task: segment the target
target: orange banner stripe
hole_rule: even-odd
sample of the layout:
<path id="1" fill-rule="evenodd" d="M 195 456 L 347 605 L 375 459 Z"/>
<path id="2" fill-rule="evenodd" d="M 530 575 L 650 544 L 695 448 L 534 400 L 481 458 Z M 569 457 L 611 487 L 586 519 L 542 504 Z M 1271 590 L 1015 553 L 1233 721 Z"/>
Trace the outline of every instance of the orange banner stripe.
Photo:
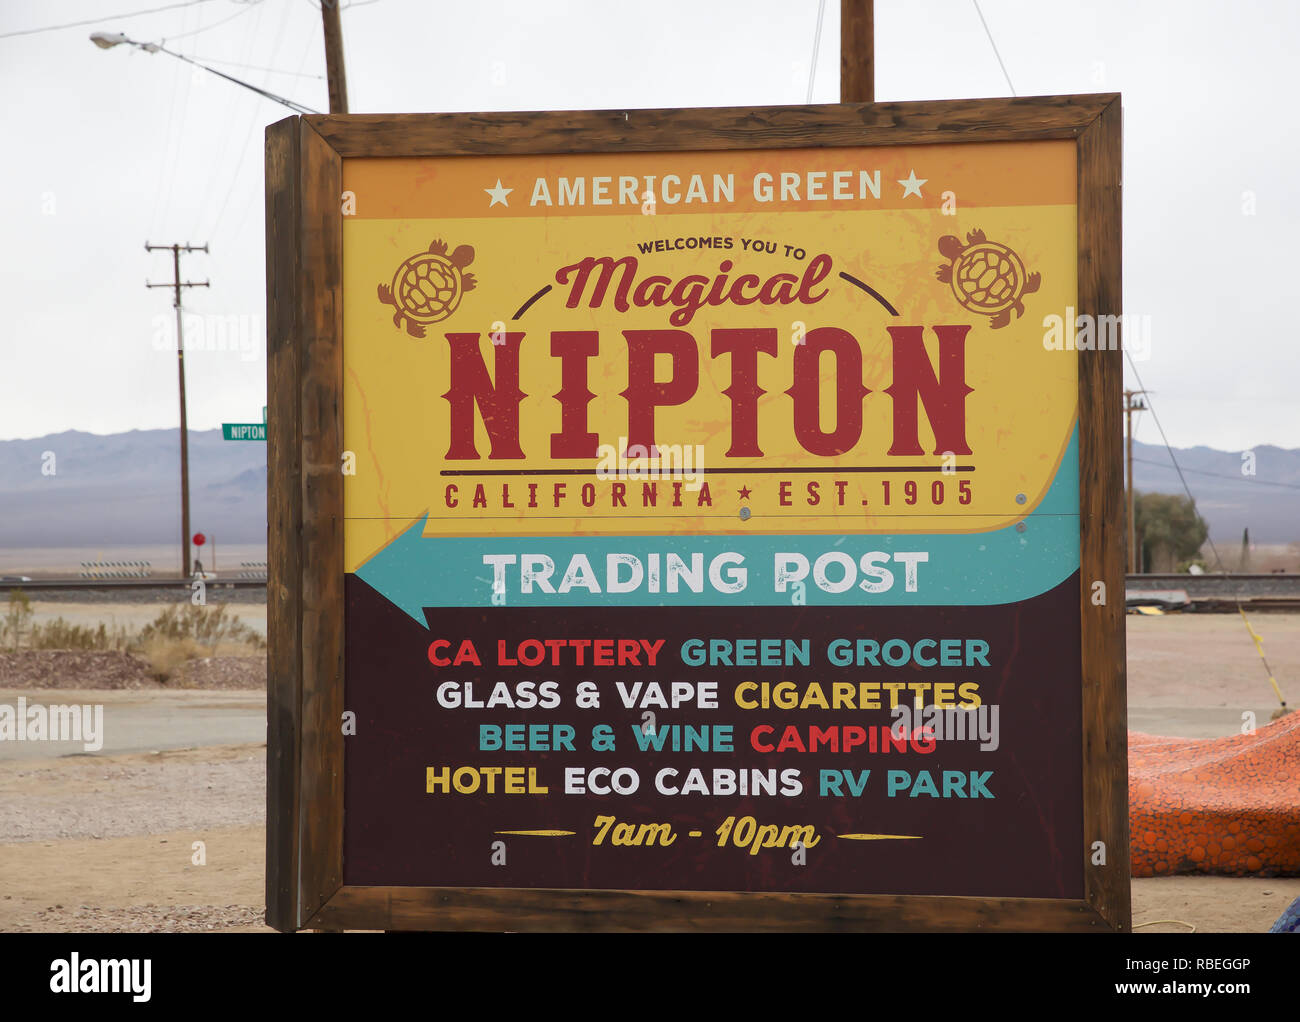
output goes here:
<path id="1" fill-rule="evenodd" d="M 356 207 L 347 214 L 358 219 L 523 218 L 553 216 L 614 216 L 704 213 L 919 209 L 1073 205 L 1076 200 L 1076 153 L 1072 141 L 898 147 L 810 149 L 718 152 L 558 154 L 537 156 L 346 159 L 343 166 L 344 189 L 353 195 Z M 655 199 L 652 208 L 645 198 L 648 189 Z"/>

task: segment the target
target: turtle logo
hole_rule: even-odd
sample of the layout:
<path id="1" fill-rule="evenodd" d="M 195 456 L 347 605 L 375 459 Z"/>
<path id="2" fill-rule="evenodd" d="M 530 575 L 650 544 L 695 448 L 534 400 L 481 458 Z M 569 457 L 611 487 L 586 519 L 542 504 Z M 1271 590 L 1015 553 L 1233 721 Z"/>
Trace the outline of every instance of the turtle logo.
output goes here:
<path id="1" fill-rule="evenodd" d="M 1012 309 L 1019 317 L 1024 315 L 1023 295 L 1037 291 L 1040 285 L 1040 273 L 1027 274 L 1023 262 L 1016 252 L 1002 244 L 988 241 L 983 231 L 977 229 L 968 233 L 966 245 L 953 235 L 943 236 L 938 243 L 939 252 L 950 261 L 936 270 L 937 280 L 950 285 L 957 300 L 967 310 L 989 316 L 994 329 L 1009 325 Z"/>
<path id="2" fill-rule="evenodd" d="M 407 332 L 413 337 L 424 338 L 426 326 L 450 317 L 456 310 L 464 293 L 473 290 L 477 283 L 473 273 L 464 272 L 474 259 L 475 251 L 471 245 L 460 245 L 448 256 L 448 246 L 441 240 L 434 240 L 426 251 L 411 256 L 397 267 L 390 284 L 378 285 L 378 297 L 381 302 L 396 309 L 393 320 L 395 326 L 405 325 Z"/>

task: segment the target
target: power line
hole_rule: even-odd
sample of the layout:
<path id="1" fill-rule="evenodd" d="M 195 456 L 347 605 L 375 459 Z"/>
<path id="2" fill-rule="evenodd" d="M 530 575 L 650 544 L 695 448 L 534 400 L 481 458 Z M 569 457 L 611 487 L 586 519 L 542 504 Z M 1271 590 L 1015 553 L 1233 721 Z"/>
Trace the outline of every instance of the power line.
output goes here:
<path id="1" fill-rule="evenodd" d="M 1170 457 L 1171 462 L 1189 499 L 1194 502 L 1195 499 L 1185 478 L 1183 471 L 1176 458 L 1152 402 L 1148 400 L 1146 409 L 1151 412 L 1153 420 L 1156 425 L 1162 440 Z M 1141 378 L 1131 353 L 1126 347 L 1125 354 L 1131 369 L 1140 389 L 1147 391 Z M 1222 560 L 1212 539 L 1207 534 L 1207 539 L 1219 570 L 1226 572 Z"/>
<path id="2" fill-rule="evenodd" d="M 177 3 L 155 8 L 113 15 L 98 16 L 93 19 L 31 29 L 0 33 L 0 38 L 5 38 L 28 35 L 98 24 L 106 21 L 123 19 L 137 16 L 193 6 L 211 0 L 185 0 L 185 2 Z"/>
<path id="3" fill-rule="evenodd" d="M 973 0 L 973 4 L 985 31 L 996 58 L 1001 68 L 1007 83 L 1013 97 L 1017 95 L 999 51 L 988 25 L 981 11 L 978 0 Z"/>
<path id="4" fill-rule="evenodd" d="M 171 93 L 173 102 L 169 108 L 167 129 L 163 137 L 172 142 L 172 124 L 176 123 L 177 142 L 168 147 L 160 168 L 159 191 L 155 198 L 155 217 L 159 212 L 159 202 L 161 199 L 161 212 L 164 220 L 171 207 L 171 200 L 183 150 L 180 141 L 184 138 L 189 122 L 186 116 L 190 95 L 194 82 L 193 73 L 180 86 L 180 66 L 174 66 Z M 201 12 L 195 11 L 193 15 L 194 23 L 201 23 Z M 191 24 L 191 18 L 187 15 L 184 25 Z M 165 193 L 161 190 L 165 179 L 167 184 Z M 151 217 L 151 232 L 154 230 Z"/>
<path id="5" fill-rule="evenodd" d="M 1188 473 L 1243 482 L 1249 485 L 1266 485 L 1300 490 L 1300 484 L 1296 484 L 1260 479 L 1253 477 L 1238 476 L 1188 468 L 1183 471 Z M 1169 468 L 1174 466 L 1156 461 L 1135 457 L 1134 462 L 1165 468 Z"/>
<path id="6" fill-rule="evenodd" d="M 222 222 L 227 208 L 240 180 L 239 176 L 250 147 L 250 138 L 258 121 L 257 108 L 254 106 L 249 108 L 246 126 L 243 136 L 245 141 L 241 147 L 228 187 L 211 228 L 211 234 L 215 235 Z M 277 60 L 291 16 L 290 9 L 286 3 L 282 10 L 281 20 L 278 24 L 270 51 L 270 59 Z"/>
<path id="7" fill-rule="evenodd" d="M 195 76 L 190 71 L 183 83 L 183 91 L 178 89 L 180 103 L 176 125 L 176 138 L 169 148 L 170 164 L 170 171 L 167 181 L 167 187 L 162 206 L 162 213 L 164 220 L 171 209 L 171 202 L 185 149 L 184 142 L 191 125 L 190 119 L 186 116 L 195 83 Z M 177 82 L 179 74 L 179 67 L 173 76 L 173 83 Z"/>
<path id="8" fill-rule="evenodd" d="M 157 184 L 154 190 L 154 200 L 153 211 L 150 218 L 150 233 L 156 233 L 159 209 L 163 199 L 163 183 L 167 180 L 166 172 L 171 160 L 179 158 L 178 150 L 170 147 L 164 151 L 160 160 Z M 167 124 L 162 136 L 163 140 L 171 140 L 172 125 L 175 119 L 177 102 L 180 91 L 176 83 L 180 72 L 180 66 L 176 64 L 173 68 L 172 88 L 167 90 L 169 98 Z"/>
<path id="9" fill-rule="evenodd" d="M 234 228 L 232 238 L 238 238 L 242 236 L 242 231 L 251 210 L 256 206 L 260 207 L 262 198 L 259 189 L 251 189 Z M 297 68 L 299 72 L 303 70 L 313 49 L 313 40 L 310 34 L 304 34 L 304 45 Z"/>
<path id="10" fill-rule="evenodd" d="M 238 11 L 228 17 L 208 25 L 193 30 L 172 35 L 166 35 L 162 37 L 165 42 L 193 36 L 225 24 L 247 13 L 256 6 L 260 7 L 262 0 L 253 0 L 247 3 Z"/>
<path id="11" fill-rule="evenodd" d="M 157 43 L 141 43 L 125 38 L 121 38 L 110 45 L 125 43 L 148 52 L 162 52 L 256 93 L 291 109 L 297 114 L 316 114 L 320 112 L 302 105 L 241 79 L 236 78 L 175 51 L 169 50 Z"/>
<path id="12" fill-rule="evenodd" d="M 261 71 L 276 74 L 321 80 L 326 80 L 324 75 L 313 74 L 242 63 L 226 60 L 219 60 L 212 58 L 206 58 L 195 55 L 189 55 L 189 59 L 196 61 L 203 61 L 207 63 Z"/>
<path id="13" fill-rule="evenodd" d="M 1247 617 L 1239 595 L 1235 597 L 1237 608 L 1256 646 L 1270 683 L 1278 697 L 1281 707 L 1281 713 L 1285 714 L 1288 710 L 1287 704 L 1270 666 L 1264 656 L 1262 646 Z M 1187 495 L 1194 505 L 1195 499 L 1187 482 L 1182 469 L 1179 465 L 1152 403 L 1148 400 L 1147 405 L 1171 460 Z M 1124 350 L 1131 369 L 1140 389 L 1149 394 L 1137 370 L 1136 363 L 1129 349 Z M 1228 574 L 1215 544 L 1208 534 L 1208 529 L 1206 539 L 1214 556 L 1215 562 L 1220 572 Z"/>
<path id="14" fill-rule="evenodd" d="M 810 105 L 812 101 L 818 56 L 825 9 L 825 0 L 820 0 L 811 60 L 806 102 Z"/>
<path id="15" fill-rule="evenodd" d="M 193 234 L 198 235 L 198 222 L 210 215 L 210 202 L 217 187 L 221 157 L 229 153 L 233 128 L 243 110 L 242 104 L 231 102 L 224 104 L 223 128 L 220 135 L 213 135 L 218 145 L 210 164 L 202 202 L 196 207 L 196 219 Z M 256 52 L 254 48 L 255 41 L 260 35 L 261 24 L 266 7 L 259 5 L 256 17 L 244 26 L 245 36 L 238 55 L 245 61 Z M 204 59 L 193 55 L 190 59 Z"/>

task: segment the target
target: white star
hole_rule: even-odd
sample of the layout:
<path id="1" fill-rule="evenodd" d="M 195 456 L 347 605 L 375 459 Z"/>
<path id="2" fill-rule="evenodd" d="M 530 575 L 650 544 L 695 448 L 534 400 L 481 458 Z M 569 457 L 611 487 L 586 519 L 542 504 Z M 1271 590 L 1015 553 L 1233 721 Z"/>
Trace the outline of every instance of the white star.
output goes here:
<path id="1" fill-rule="evenodd" d="M 909 194 L 914 194 L 918 197 L 923 197 L 920 188 L 921 185 L 927 183 L 928 179 L 916 179 L 914 170 L 909 169 L 909 179 L 897 179 L 899 184 L 904 186 L 903 198 L 906 198 Z"/>
<path id="2" fill-rule="evenodd" d="M 514 190 L 511 188 L 503 188 L 501 180 L 498 178 L 494 188 L 483 189 L 491 198 L 489 208 L 499 204 L 509 207 L 508 206 L 507 196 Z"/>

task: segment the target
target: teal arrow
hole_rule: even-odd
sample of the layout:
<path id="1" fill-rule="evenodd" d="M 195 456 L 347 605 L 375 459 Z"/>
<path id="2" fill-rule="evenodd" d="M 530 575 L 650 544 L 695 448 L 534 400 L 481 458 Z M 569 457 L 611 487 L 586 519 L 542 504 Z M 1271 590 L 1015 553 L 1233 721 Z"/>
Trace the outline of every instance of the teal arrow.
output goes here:
<path id="1" fill-rule="evenodd" d="M 421 625 L 427 627 L 422 608 L 430 604 L 439 585 L 435 551 L 439 545 L 435 540 L 424 540 L 422 536 L 428 516 L 426 512 L 358 569 L 355 574 Z"/>
<path id="2" fill-rule="evenodd" d="M 517 537 L 425 538 L 426 512 L 354 573 L 425 628 L 425 607 L 556 606 L 790 606 L 791 591 L 778 592 L 774 584 L 774 558 L 777 552 L 798 552 L 813 563 L 820 554 L 837 548 L 857 557 L 868 551 L 927 551 L 930 559 L 921 566 L 920 585 L 909 593 L 903 585 L 901 564 L 890 562 L 896 584 L 884 593 L 867 593 L 855 586 L 844 593 L 827 592 L 808 581 L 800 597 L 807 605 L 912 606 L 996 605 L 1028 600 L 1058 585 L 1079 569 L 1079 502 L 1076 429 L 1050 490 L 1038 506 L 1026 512 L 1023 532 L 1014 525 L 984 533 L 900 535 L 865 534 L 827 535 L 719 535 L 673 534 L 657 536 Z M 631 554 L 647 565 L 655 552 L 663 565 L 670 551 L 688 561 L 693 553 L 702 554 L 706 564 L 723 551 L 743 555 L 747 575 L 744 591 L 721 594 L 707 583 L 699 593 L 682 584 L 676 592 L 650 592 L 647 584 L 630 593 L 605 593 L 607 553 Z M 556 563 L 551 582 L 557 586 L 575 554 L 585 556 L 602 592 L 576 586 L 565 592 L 546 592 L 540 585 L 525 593 L 520 588 L 519 569 L 524 554 L 546 554 Z M 493 572 L 484 555 L 512 556 L 505 592 L 493 599 Z"/>

